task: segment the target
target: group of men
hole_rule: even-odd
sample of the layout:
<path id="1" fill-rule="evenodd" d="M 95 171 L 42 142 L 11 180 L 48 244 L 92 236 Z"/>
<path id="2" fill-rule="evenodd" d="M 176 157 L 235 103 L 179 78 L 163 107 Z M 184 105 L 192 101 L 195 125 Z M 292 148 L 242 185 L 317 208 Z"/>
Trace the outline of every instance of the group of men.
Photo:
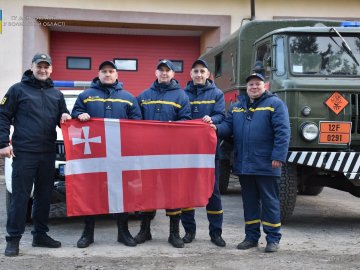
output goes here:
<path id="1" fill-rule="evenodd" d="M 91 117 L 104 118 L 169 121 L 184 121 L 192 119 L 201 119 L 217 131 L 219 138 L 234 137 L 235 151 L 234 172 L 240 177 L 243 193 L 246 238 L 236 248 L 241 249 L 256 247 L 260 236 L 260 222 L 267 236 L 267 252 L 276 252 L 281 237 L 280 230 L 280 207 L 277 183 L 282 164 L 285 160 L 290 135 L 288 114 L 284 103 L 274 95 L 265 90 L 264 76 L 254 73 L 247 78 L 247 95 L 239 98 L 239 102 L 231 106 L 225 119 L 225 104 L 223 92 L 210 79 L 210 73 L 208 65 L 205 61 L 198 59 L 192 65 L 190 73 L 191 79 L 183 90 L 175 78 L 175 67 L 170 60 L 164 59 L 157 64 L 155 72 L 156 79 L 151 86 L 140 94 L 137 98 L 123 88 L 119 81 L 116 65 L 111 61 L 104 61 L 99 66 L 98 76 L 94 78 L 90 87 L 79 95 L 70 116 L 61 92 L 55 89 L 51 80 L 52 64 L 51 57 L 41 52 L 33 57 L 31 69 L 26 71 L 21 81 L 10 88 L 0 103 L 0 157 L 13 157 L 12 190 L 12 200 L 8 214 L 5 256 L 17 256 L 19 252 L 19 241 L 25 229 L 26 206 L 34 183 L 33 224 L 33 246 L 57 248 L 62 244 L 46 234 L 49 230 L 47 225 L 54 171 L 56 126 L 72 118 L 87 122 Z M 168 241 L 173 247 L 183 248 L 185 243 L 192 243 L 196 234 L 195 211 L 192 207 L 184 209 L 166 209 L 166 214 L 170 219 L 170 229 Z M 213 193 L 206 207 L 211 241 L 220 248 L 226 245 L 222 237 L 223 212 L 218 184 L 219 178 L 218 154 L 215 161 L 215 180 Z M 118 241 L 128 246 L 135 246 L 152 239 L 150 226 L 155 214 L 155 210 L 140 213 L 141 221 L 139 233 L 133 238 L 128 229 L 128 213 L 117 213 Z M 85 248 L 94 242 L 95 217 L 89 216 L 84 219 L 84 230 L 76 245 L 80 248 Z M 12 123 L 14 127 L 11 147 L 9 143 L 9 130 Z M 179 229 L 180 220 L 184 228 L 186 234 L 181 239 Z"/>

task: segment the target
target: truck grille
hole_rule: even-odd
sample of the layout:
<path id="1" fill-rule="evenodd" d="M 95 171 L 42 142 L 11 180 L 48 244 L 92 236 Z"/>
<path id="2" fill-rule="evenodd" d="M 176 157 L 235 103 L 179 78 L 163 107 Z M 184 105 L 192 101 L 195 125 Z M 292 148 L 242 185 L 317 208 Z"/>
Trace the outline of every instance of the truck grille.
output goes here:
<path id="1" fill-rule="evenodd" d="M 352 128 L 351 133 L 354 134 L 360 134 L 360 116 L 359 107 L 360 103 L 359 98 L 360 100 L 360 95 L 358 94 L 351 94 L 351 116 Z"/>

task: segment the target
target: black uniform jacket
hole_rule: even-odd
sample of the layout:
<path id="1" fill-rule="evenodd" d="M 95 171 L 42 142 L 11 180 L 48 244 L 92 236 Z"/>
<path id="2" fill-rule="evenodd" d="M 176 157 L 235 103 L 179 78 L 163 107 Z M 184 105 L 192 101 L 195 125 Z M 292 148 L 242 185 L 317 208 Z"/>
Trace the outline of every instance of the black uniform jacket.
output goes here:
<path id="1" fill-rule="evenodd" d="M 16 151 L 31 152 L 55 152 L 56 128 L 59 124 L 62 113 L 68 113 L 63 94 L 58 90 L 53 87 L 53 83 L 51 79 L 44 81 L 40 81 L 35 78 L 31 70 L 27 70 L 23 76 L 21 82 L 17 83 L 11 87 L 0 102 L 0 149 L 9 145 L 9 137 L 10 125 L 14 124 L 14 132 L 12 138 L 12 144 L 16 156 Z"/>

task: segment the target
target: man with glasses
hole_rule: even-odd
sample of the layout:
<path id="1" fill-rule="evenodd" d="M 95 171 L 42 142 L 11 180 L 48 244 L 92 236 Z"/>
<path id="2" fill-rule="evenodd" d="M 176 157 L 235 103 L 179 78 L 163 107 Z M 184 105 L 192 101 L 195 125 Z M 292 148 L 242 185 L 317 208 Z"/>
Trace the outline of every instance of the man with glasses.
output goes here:
<path id="1" fill-rule="evenodd" d="M 225 108 L 224 95 L 220 89 L 209 79 L 210 75 L 208 65 L 204 60 L 198 59 L 192 64 L 192 68 L 190 74 L 192 80 L 188 82 L 184 90 L 190 99 L 192 119 L 201 119 L 205 122 L 215 124 L 220 124 L 225 117 Z M 215 180 L 213 193 L 206 207 L 208 220 L 209 220 L 209 232 L 211 240 L 214 244 L 220 247 L 225 247 L 226 243 L 221 236 L 222 232 L 223 214 L 220 191 L 219 190 L 219 162 L 218 155 L 216 155 L 215 162 Z M 183 238 L 184 243 L 190 243 L 194 240 L 196 233 L 195 210 L 194 208 L 184 208 L 181 217 L 182 224 L 185 230 L 185 235 Z"/>
<path id="2" fill-rule="evenodd" d="M 275 95 L 265 90 L 264 76 L 258 73 L 254 73 L 247 77 L 247 95 L 238 96 L 239 101 L 230 107 L 226 119 L 219 125 L 212 125 L 221 139 L 233 135 L 235 152 L 234 157 L 233 173 L 239 176 L 242 191 L 245 225 L 245 239 L 236 247 L 241 250 L 257 247 L 260 236 L 260 224 L 262 224 L 267 243 L 265 252 L 277 252 L 281 236 L 280 206 L 278 180 L 281 174 L 281 167 L 286 160 L 290 138 L 290 128 L 288 112 L 285 104 Z"/>

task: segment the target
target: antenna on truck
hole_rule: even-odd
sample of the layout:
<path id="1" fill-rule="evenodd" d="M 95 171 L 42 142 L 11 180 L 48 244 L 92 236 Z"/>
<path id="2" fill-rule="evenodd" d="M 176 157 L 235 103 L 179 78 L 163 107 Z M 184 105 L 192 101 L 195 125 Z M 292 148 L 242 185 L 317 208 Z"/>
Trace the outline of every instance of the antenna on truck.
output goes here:
<path id="1" fill-rule="evenodd" d="M 251 21 L 255 20 L 255 4 L 256 0 L 250 0 L 251 4 L 250 2 L 251 6 L 251 19 L 250 19 Z"/>

